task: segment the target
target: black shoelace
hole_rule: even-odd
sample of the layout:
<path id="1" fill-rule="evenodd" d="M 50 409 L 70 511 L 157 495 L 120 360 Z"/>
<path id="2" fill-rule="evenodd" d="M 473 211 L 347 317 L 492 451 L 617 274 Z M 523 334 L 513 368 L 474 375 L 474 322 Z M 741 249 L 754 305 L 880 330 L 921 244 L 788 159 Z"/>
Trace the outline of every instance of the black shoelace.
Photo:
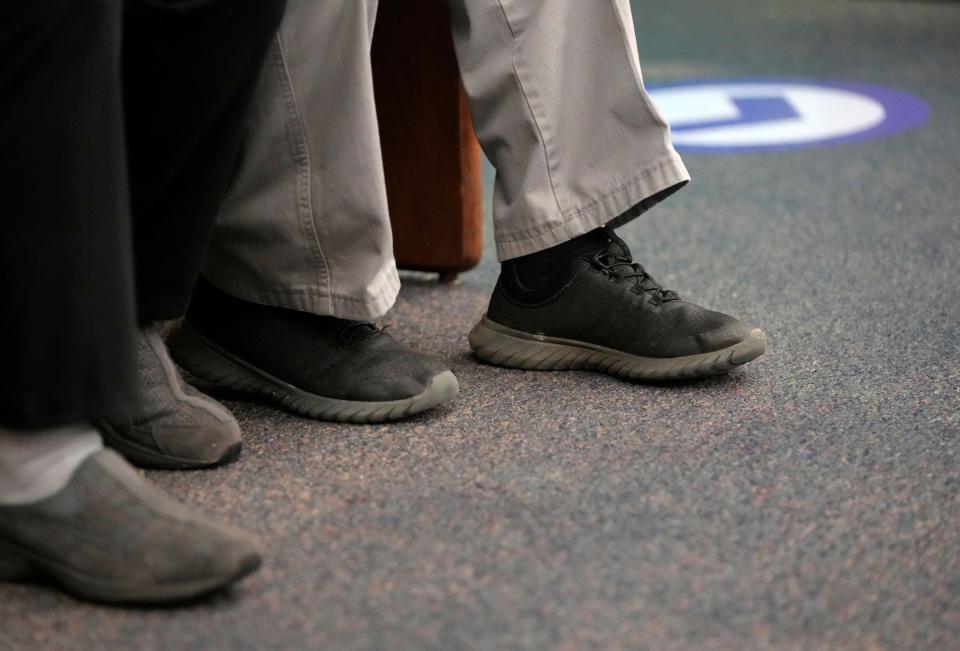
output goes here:
<path id="1" fill-rule="evenodd" d="M 646 272 L 642 265 L 633 261 L 631 257 L 620 255 L 604 250 L 595 254 L 591 260 L 592 264 L 606 274 L 620 282 L 624 280 L 634 281 L 634 291 L 647 293 L 658 302 L 664 302 L 681 299 L 675 291 L 665 288 Z"/>
<path id="2" fill-rule="evenodd" d="M 351 321 L 338 333 L 338 337 L 344 342 L 349 344 L 357 342 L 367 338 L 377 332 L 383 332 L 373 323 L 361 321 Z"/>

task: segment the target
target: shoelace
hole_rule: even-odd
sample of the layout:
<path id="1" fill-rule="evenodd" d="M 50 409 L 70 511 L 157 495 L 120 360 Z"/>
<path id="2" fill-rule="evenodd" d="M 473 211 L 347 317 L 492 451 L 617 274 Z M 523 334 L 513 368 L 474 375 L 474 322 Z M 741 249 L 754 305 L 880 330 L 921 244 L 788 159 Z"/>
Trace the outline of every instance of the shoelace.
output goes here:
<path id="1" fill-rule="evenodd" d="M 607 251 L 601 251 L 594 255 L 591 261 L 599 269 L 619 281 L 626 279 L 633 280 L 635 289 L 648 293 L 659 302 L 664 302 L 681 299 L 675 291 L 665 288 L 646 272 L 642 265 L 633 261 L 631 257 L 614 254 Z"/>
<path id="2" fill-rule="evenodd" d="M 379 328 L 373 323 L 361 321 L 351 321 L 338 333 L 338 337 L 346 343 L 354 343 L 362 340 L 377 332 L 382 332 L 382 328 Z"/>

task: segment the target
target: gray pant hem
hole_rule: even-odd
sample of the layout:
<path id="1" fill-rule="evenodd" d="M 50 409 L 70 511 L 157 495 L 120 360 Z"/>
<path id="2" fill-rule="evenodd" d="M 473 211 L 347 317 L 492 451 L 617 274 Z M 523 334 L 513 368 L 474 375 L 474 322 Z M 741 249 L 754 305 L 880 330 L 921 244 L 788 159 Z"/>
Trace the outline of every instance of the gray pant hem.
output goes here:
<path id="1" fill-rule="evenodd" d="M 495 238 L 498 258 L 500 262 L 540 251 L 565 242 L 619 218 L 617 226 L 621 226 L 640 215 L 644 211 L 628 212 L 634 207 L 668 189 L 689 182 L 690 176 L 681 159 L 674 153 L 659 159 L 638 175 L 620 184 L 611 191 L 598 197 L 585 197 L 579 209 L 546 219 L 547 224 L 540 229 L 496 234 Z"/>
<path id="2" fill-rule="evenodd" d="M 394 260 L 391 258 L 367 287 L 363 296 L 357 296 L 330 294 L 315 286 L 291 286 L 269 287 L 239 281 L 228 272 L 220 273 L 205 267 L 204 274 L 208 280 L 222 290 L 240 299 L 263 305 L 285 308 L 325 316 L 356 320 L 371 321 L 382 317 L 395 303 L 400 287 L 400 281 Z"/>

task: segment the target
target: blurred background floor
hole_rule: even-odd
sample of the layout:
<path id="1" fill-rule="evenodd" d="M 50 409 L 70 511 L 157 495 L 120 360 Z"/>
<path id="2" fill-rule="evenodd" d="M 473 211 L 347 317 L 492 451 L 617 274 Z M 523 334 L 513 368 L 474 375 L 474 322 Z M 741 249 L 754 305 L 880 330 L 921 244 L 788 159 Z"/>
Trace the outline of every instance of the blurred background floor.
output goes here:
<path id="1" fill-rule="evenodd" d="M 924 98 L 932 112 L 926 127 L 881 140 L 797 151 L 685 155 L 694 183 L 622 231 L 638 259 L 663 283 L 696 302 L 732 313 L 766 329 L 771 344 L 766 358 L 722 378 L 677 385 L 637 385 L 589 373 L 533 373 L 481 366 L 468 355 L 466 333 L 482 313 L 498 269 L 492 252 L 454 287 L 411 274 L 391 315 L 395 336 L 449 361 L 461 381 L 462 393 L 451 405 L 408 422 L 381 426 L 348 426 L 307 421 L 255 404 L 231 402 L 245 430 L 246 449 L 238 464 L 207 473 L 149 473 L 152 479 L 188 503 L 256 532 L 267 545 L 266 567 L 232 593 L 193 608 L 125 611 L 82 605 L 50 589 L 0 586 L 0 648 L 355 649 L 960 649 L 960 475 L 958 462 L 960 209 L 960 4 L 954 2 L 673 0 L 633 3 L 646 81 L 765 76 L 857 81 L 891 86 Z"/>

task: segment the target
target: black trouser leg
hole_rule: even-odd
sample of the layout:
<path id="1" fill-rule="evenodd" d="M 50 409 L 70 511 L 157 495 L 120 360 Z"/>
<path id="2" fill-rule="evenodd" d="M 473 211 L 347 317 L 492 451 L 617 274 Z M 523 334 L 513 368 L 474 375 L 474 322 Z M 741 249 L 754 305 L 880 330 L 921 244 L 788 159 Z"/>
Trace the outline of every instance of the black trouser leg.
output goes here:
<path id="1" fill-rule="evenodd" d="M 132 334 L 135 322 L 120 82 L 121 3 L 111 0 L 29 0 L 5 5 L 0 30 L 0 243 L 0 347 L 0 426 L 33 428 L 85 420 L 93 415 L 122 414 L 133 400 Z"/>
<path id="2" fill-rule="evenodd" d="M 136 311 L 142 321 L 176 317 L 183 313 L 237 151 L 244 112 L 270 39 L 281 19 L 284 0 L 33 0 L 5 8 L 0 33 L 0 178 L 5 203 L 0 241 L 0 287 L 7 311 L 0 316 L 0 341 L 6 350 L 0 370 L 0 426 L 32 428 L 98 418 L 121 418 L 136 401 L 132 355 Z M 127 111 L 138 299 L 134 310 L 123 108 Z M 124 98 L 120 93 L 121 22 L 124 30 Z"/>
<path id="3" fill-rule="evenodd" d="M 282 17 L 285 0 L 126 0 L 123 71 L 134 222 L 134 237 L 139 317 L 141 322 L 178 317 L 184 313 L 197 277 L 213 224 L 237 157 L 244 118 L 270 42 Z"/>

